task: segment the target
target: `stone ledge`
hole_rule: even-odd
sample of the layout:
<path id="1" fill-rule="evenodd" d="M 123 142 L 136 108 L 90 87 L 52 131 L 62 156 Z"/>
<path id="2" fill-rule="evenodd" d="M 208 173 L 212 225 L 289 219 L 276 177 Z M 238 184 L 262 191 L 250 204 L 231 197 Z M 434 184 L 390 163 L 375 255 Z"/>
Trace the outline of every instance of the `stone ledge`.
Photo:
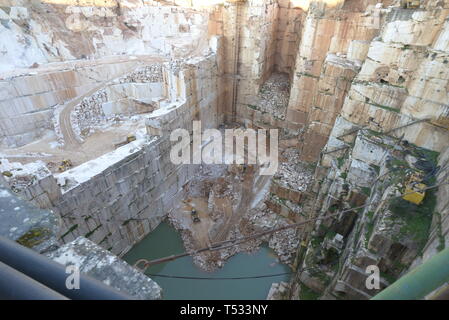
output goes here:
<path id="1" fill-rule="evenodd" d="M 156 300 L 162 298 L 162 290 L 157 283 L 114 255 L 84 237 L 80 237 L 72 242 L 65 245 L 48 255 L 52 260 L 64 265 L 74 265 L 79 268 L 80 272 L 88 275 L 120 291 L 128 294 L 139 300 Z"/>

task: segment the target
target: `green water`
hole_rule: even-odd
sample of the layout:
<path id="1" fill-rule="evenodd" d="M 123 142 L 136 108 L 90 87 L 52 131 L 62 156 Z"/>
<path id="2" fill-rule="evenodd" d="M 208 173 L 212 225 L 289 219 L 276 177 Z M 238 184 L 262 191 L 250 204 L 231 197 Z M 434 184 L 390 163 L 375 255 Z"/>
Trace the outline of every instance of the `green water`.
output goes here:
<path id="1" fill-rule="evenodd" d="M 162 287 L 164 299 L 205 299 L 209 300 L 218 299 L 265 299 L 273 282 L 288 281 L 290 275 L 285 275 L 267 278 L 230 280 L 201 280 L 165 278 L 154 276 L 158 274 L 193 277 L 242 277 L 286 273 L 291 270 L 285 265 L 278 263 L 271 249 L 264 246 L 254 254 L 241 253 L 232 257 L 225 263 L 224 267 L 212 273 L 203 271 L 194 265 L 192 257 L 186 257 L 154 266 L 145 272 Z M 123 259 L 131 264 L 142 258 L 150 260 L 184 252 L 182 240 L 177 231 L 166 223 L 162 223 L 151 233 L 132 249 Z"/>

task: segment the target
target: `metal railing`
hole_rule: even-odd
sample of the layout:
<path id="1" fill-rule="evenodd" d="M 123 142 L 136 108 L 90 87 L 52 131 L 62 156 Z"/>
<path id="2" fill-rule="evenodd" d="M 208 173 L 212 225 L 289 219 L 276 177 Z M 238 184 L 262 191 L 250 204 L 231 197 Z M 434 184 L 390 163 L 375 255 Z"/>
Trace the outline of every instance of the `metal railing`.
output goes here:
<path id="1" fill-rule="evenodd" d="M 0 236 L 0 299 L 44 300 L 64 299 L 87 300 L 128 300 L 133 298 L 127 294 L 119 291 L 87 275 L 80 274 L 79 289 L 70 289 L 66 287 L 66 282 L 68 275 L 65 266 L 57 263 L 42 255 L 15 242 Z"/>
<path id="2" fill-rule="evenodd" d="M 449 282 L 449 248 L 446 248 L 421 265 L 417 267 L 372 298 L 372 300 L 410 300 L 423 299 L 431 293 Z M 436 299 L 443 297 L 443 294 L 447 294 L 445 288 L 442 293 L 435 296 Z"/>

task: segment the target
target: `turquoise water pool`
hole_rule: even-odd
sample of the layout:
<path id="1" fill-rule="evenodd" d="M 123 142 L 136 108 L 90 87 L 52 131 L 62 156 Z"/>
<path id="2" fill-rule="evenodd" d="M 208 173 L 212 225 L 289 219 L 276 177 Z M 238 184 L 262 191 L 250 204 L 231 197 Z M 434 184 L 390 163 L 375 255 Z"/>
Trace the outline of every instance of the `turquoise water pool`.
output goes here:
<path id="1" fill-rule="evenodd" d="M 290 275 L 284 275 L 266 278 L 229 280 L 215 280 L 177 279 L 160 277 L 156 275 L 171 275 L 176 276 L 221 278 L 255 276 L 286 273 L 290 271 L 289 267 L 278 262 L 271 249 L 263 246 L 254 254 L 241 253 L 234 256 L 227 261 L 223 268 L 211 273 L 203 271 L 193 264 L 193 257 L 186 257 L 151 267 L 145 272 L 162 287 L 164 299 L 265 299 L 273 282 L 288 281 Z M 150 260 L 184 252 L 182 240 L 176 230 L 166 223 L 162 223 L 122 258 L 132 265 L 138 260 L 144 258 Z"/>

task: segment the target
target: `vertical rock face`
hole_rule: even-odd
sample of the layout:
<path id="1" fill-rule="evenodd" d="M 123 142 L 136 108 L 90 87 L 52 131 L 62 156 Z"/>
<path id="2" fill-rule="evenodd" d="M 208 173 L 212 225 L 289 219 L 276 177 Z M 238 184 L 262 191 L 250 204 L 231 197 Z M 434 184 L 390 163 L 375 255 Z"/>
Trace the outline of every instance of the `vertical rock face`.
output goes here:
<path id="1" fill-rule="evenodd" d="M 326 220 L 314 227 L 302 267 L 312 267 L 312 271 L 301 273 L 301 283 L 321 294 L 323 298 L 367 299 L 379 291 L 369 290 L 365 284 L 368 265 L 378 266 L 381 273 L 381 289 L 415 266 L 444 248 L 447 236 L 446 219 L 449 215 L 445 202 L 446 184 L 427 191 L 423 203 L 416 206 L 396 195 L 404 193 L 411 174 L 424 174 L 427 185 L 438 185 L 447 179 L 447 152 L 449 144 L 447 121 L 447 56 L 449 52 L 443 42 L 446 37 L 448 9 L 440 7 L 436 9 L 429 1 L 419 10 L 392 8 L 380 12 L 380 26 L 377 38 L 352 41 L 346 57 L 352 60 L 355 67 L 338 110 L 328 129 L 322 131 L 323 150 L 310 143 L 309 133 L 325 128 L 326 121 L 308 116 L 302 149 L 303 160 L 319 160 L 315 175 L 316 209 L 320 215 L 342 210 L 345 211 L 335 220 Z M 323 89 L 318 83 L 323 82 L 323 71 L 320 78 L 315 80 L 318 92 L 306 105 L 320 104 Z M 432 168 L 426 175 L 424 167 Z M 328 106 L 324 110 L 333 113 Z"/>
<path id="2" fill-rule="evenodd" d="M 276 37 L 277 42 L 276 46 L 275 69 L 279 72 L 286 73 L 292 76 L 294 70 L 296 58 L 296 53 L 301 37 L 301 24 L 304 16 L 304 11 L 300 8 L 293 5 L 292 1 L 286 0 L 277 2 L 279 7 L 278 11 Z"/>
<path id="3" fill-rule="evenodd" d="M 263 85 L 270 77 L 273 72 L 289 74 L 290 79 L 293 73 L 297 49 L 301 35 L 301 20 L 305 16 L 302 8 L 294 5 L 291 1 L 253 0 L 254 1 L 227 2 L 221 10 L 216 10 L 211 16 L 209 29 L 211 33 L 222 35 L 225 39 L 223 55 L 225 94 L 226 107 L 224 111 L 226 119 L 250 124 L 258 122 L 262 122 L 284 126 L 282 122 L 277 122 L 269 116 L 265 117 L 260 113 L 255 114 L 252 108 Z"/>
<path id="4" fill-rule="evenodd" d="M 328 215 L 332 213 L 341 212 L 335 218 L 318 221 L 309 238 L 309 244 L 305 252 L 302 267 L 305 271 L 300 274 L 299 281 L 310 289 L 321 293 L 322 298 L 355 299 L 365 299 L 370 298 L 409 270 L 416 258 L 430 249 L 435 241 L 431 235 L 436 233 L 435 226 L 439 225 L 439 233 L 448 232 L 440 223 L 441 216 L 438 211 L 441 206 L 438 194 L 447 190 L 437 188 L 442 176 L 447 174 L 447 168 L 438 171 L 444 156 L 439 161 L 437 152 L 417 147 L 401 139 L 385 135 L 366 129 L 352 135 L 356 137 L 345 149 L 328 156 L 329 167 L 325 167 L 323 160 L 319 165 L 315 175 L 315 181 L 316 203 L 317 215 Z M 407 193 L 414 178 L 432 189 L 425 191 L 424 202 L 417 204 L 408 201 L 401 195 Z M 378 268 L 380 275 L 380 288 L 370 289 L 366 284 L 370 265 Z M 427 244 L 430 235 L 431 244 Z"/>
<path id="5" fill-rule="evenodd" d="M 340 113 L 343 102 L 351 85 L 351 82 L 358 70 L 357 64 L 353 61 L 339 57 L 333 54 L 329 54 L 326 58 L 321 76 L 317 82 L 317 91 L 314 97 L 312 106 L 307 114 L 307 118 L 305 119 L 308 123 L 302 137 L 302 152 L 301 159 L 307 161 L 315 161 L 323 146 L 325 144 L 332 129 L 336 118 Z M 301 119 L 301 112 L 293 109 L 289 109 L 290 115 L 294 115 L 300 122 Z"/>
<path id="6" fill-rule="evenodd" d="M 313 289 L 326 299 L 367 299 L 379 291 L 366 288 L 367 266 L 376 265 L 381 271 L 381 289 L 417 265 L 435 254 L 447 244 L 447 218 L 449 214 L 445 199 L 447 172 L 447 152 L 449 145 L 447 94 L 448 77 L 447 22 L 449 2 L 422 1 L 420 9 L 405 9 L 378 5 L 357 7 L 349 0 L 344 5 L 331 9 L 310 5 L 302 30 L 286 121 L 293 121 L 301 127 L 300 146 L 302 160 L 310 162 L 318 161 L 312 193 L 314 201 L 312 216 L 344 211 L 337 219 L 325 220 L 312 227 L 307 249 L 298 253 L 304 270 L 298 273 L 298 295 Z M 415 206 L 397 195 L 403 193 L 412 174 L 424 175 L 427 186 L 444 184 L 426 192 L 424 203 Z M 426 169 L 435 168 L 426 173 Z"/>
<path id="7" fill-rule="evenodd" d="M 347 6 L 342 8 L 326 9 L 322 4 L 314 3 L 309 10 L 303 26 L 301 43 L 297 55 L 287 119 L 303 127 L 303 138 L 302 159 L 308 161 L 316 161 L 320 151 L 326 142 L 335 120 L 341 109 L 350 84 L 357 73 L 366 53 L 369 43 L 379 32 L 381 16 L 381 9 L 370 9 L 365 13 L 359 11 L 357 7 Z"/>
<path id="8" fill-rule="evenodd" d="M 226 94 L 227 108 L 225 112 L 227 116 L 231 120 L 233 113 L 239 112 L 242 104 L 246 105 L 249 98 L 256 96 L 262 83 L 269 77 L 274 68 L 274 64 L 277 47 L 277 21 L 279 8 L 277 2 L 272 0 L 254 0 L 250 1 L 225 4 L 218 23 L 224 27 L 217 31 L 225 37 L 224 58 L 224 72 L 228 76 L 226 80 Z"/>
<path id="9" fill-rule="evenodd" d="M 446 132 L 438 127 L 447 127 L 446 87 L 447 83 L 446 71 L 447 49 L 443 43 L 446 37 L 447 21 L 447 9 L 428 7 L 417 10 L 394 8 L 384 9 L 380 6 L 366 8 L 365 12 L 351 11 L 349 5 L 339 10 L 320 10 L 311 8 L 304 24 L 301 43 L 298 54 L 287 119 L 302 125 L 304 129 L 302 155 L 304 161 L 316 161 L 320 151 L 327 141 L 336 117 L 340 112 L 344 118 L 358 125 L 378 126 L 386 130 L 405 124 L 408 120 L 430 118 L 436 127 L 423 122 L 411 132 L 407 132 L 407 139 L 435 150 L 441 150 L 441 146 L 435 145 L 435 140 L 441 141 Z M 326 78 L 331 77 L 329 66 L 342 69 L 334 73 L 334 80 Z M 436 139 L 429 136 L 430 130 L 440 136 Z M 322 112 L 334 114 L 334 116 L 319 116 Z M 329 92 L 329 86 L 333 82 L 333 90 Z M 335 62 L 335 54 L 341 61 Z"/>
<path id="10" fill-rule="evenodd" d="M 21 147 L 43 136 L 47 131 L 64 136 L 60 127 L 67 114 L 76 120 L 75 136 L 88 131 L 106 114 L 149 112 L 145 124 L 150 140 L 137 138 L 137 142 L 59 175 L 60 188 L 52 175 L 38 176 L 34 181 L 25 181 L 14 167 L 3 168 L 15 190 L 41 208 L 52 207 L 63 217 L 60 239 L 67 244 L 82 235 L 120 256 L 155 227 L 180 198 L 182 188 L 196 170 L 172 164 L 169 158 L 169 131 L 177 128 L 192 129 L 191 120 L 203 120 L 204 128 L 216 128 L 225 121 L 235 121 L 248 127 L 280 129 L 281 146 L 296 148 L 292 162 L 303 161 L 316 164 L 313 189 L 298 188 L 297 176 L 281 170 L 267 205 L 275 212 L 288 217 L 299 211 L 299 203 L 304 202 L 303 219 L 340 211 L 346 212 L 302 232 L 309 246 L 299 252 L 297 262 L 308 271 L 298 273 L 299 297 L 320 295 L 325 298 L 366 299 L 376 293 L 365 286 L 366 268 L 371 265 L 379 266 L 383 288 L 409 269 L 432 256 L 447 244 L 449 228 L 448 187 L 444 185 L 426 192 L 423 204 L 413 205 L 398 196 L 417 175 L 428 187 L 448 180 L 449 114 L 449 2 L 445 0 L 422 0 L 419 8 L 405 9 L 395 0 L 277 0 L 215 1 L 216 5 L 206 5 L 200 0 L 135 1 L 131 0 L 46 0 L 36 1 L 0 0 L 0 144 L 10 147 Z M 10 235 L 15 239 L 28 233 L 26 228 Z M 158 69 L 166 60 L 170 73 Z M 74 112 L 61 109 L 73 102 Z M 294 205 L 287 206 L 279 199 L 286 199 Z"/>
<path id="11" fill-rule="evenodd" d="M 43 162 L 26 165 L 4 161 L 0 166 L 1 171 L 9 175 L 7 179 L 11 187 L 31 202 L 43 208 L 50 208 L 62 217 L 62 224 L 58 234 L 59 242 L 66 244 L 81 236 L 89 239 L 115 254 L 121 256 L 150 232 L 181 202 L 184 186 L 193 176 L 198 166 L 181 165 L 172 163 L 170 134 L 176 129 L 183 128 L 191 132 L 193 119 L 203 121 L 203 129 L 218 128 L 218 106 L 221 92 L 218 86 L 219 71 L 215 53 L 205 57 L 188 60 L 182 63 L 167 64 L 165 77 L 168 84 L 167 103 L 146 117 L 149 132 L 154 127 L 160 128 L 160 136 L 140 136 L 135 141 L 59 174 L 52 175 Z M 117 79 L 114 83 L 133 81 L 161 81 L 160 69 L 155 69 L 151 77 L 143 76 L 139 71 Z M 82 114 L 90 121 L 94 120 L 91 106 L 85 105 L 86 110 Z"/>
<path id="12" fill-rule="evenodd" d="M 430 119 L 414 126 L 403 130 L 404 138 L 421 146 L 440 151 L 447 146 L 445 140 L 447 133 L 447 89 L 447 58 L 448 52 L 441 46 L 441 42 L 446 36 L 445 20 L 449 12 L 447 9 L 414 11 L 395 8 L 388 13 L 379 38 L 371 43 L 367 57 L 360 72 L 356 78 L 343 107 L 341 115 L 346 119 L 358 125 L 368 126 L 374 130 L 376 126 L 384 131 L 390 130 L 418 119 Z"/>
<path id="13" fill-rule="evenodd" d="M 28 67 L 34 64 L 44 64 L 50 62 L 89 58 L 99 58 L 107 56 L 132 54 L 168 56 L 184 56 L 189 53 L 207 51 L 208 15 L 204 10 L 189 8 L 161 6 L 156 2 L 140 1 L 105 1 L 101 2 L 87 1 L 82 2 L 78 1 L 7 1 L 0 9 L 0 32 L 2 36 L 0 72 L 12 70 L 13 68 Z"/>

